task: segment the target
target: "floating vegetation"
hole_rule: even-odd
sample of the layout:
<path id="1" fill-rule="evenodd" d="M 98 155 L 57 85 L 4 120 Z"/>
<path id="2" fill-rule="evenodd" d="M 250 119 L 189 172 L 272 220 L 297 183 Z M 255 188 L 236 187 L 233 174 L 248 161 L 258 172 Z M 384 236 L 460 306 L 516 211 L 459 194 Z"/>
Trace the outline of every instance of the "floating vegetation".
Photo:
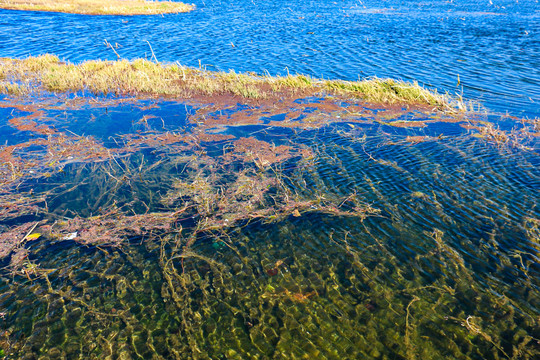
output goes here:
<path id="1" fill-rule="evenodd" d="M 0 0 L 0 8 L 15 10 L 38 11 L 70 13 L 92 15 L 148 15 L 189 12 L 194 9 L 194 6 L 178 2 L 166 1 L 130 0 L 54 0 Z"/>
<path id="2" fill-rule="evenodd" d="M 3 59 L 0 72 L 7 96 L 1 99 L 2 127 L 0 153 L 0 286 L 0 347 L 8 358 L 234 359 L 359 358 L 388 359 L 536 359 L 540 354 L 540 305 L 538 179 L 538 121 L 514 121 L 511 126 L 494 125 L 488 116 L 477 113 L 434 111 L 431 106 L 448 109 L 448 103 L 433 103 L 416 94 L 403 101 L 403 93 L 389 89 L 400 84 L 380 85 L 391 97 L 375 96 L 384 106 L 358 100 L 369 92 L 358 83 L 339 85 L 300 76 L 276 78 L 210 72 L 143 61 L 89 62 L 77 65 L 63 63 L 51 55 L 23 60 Z M 102 97 L 107 86 L 117 97 Z"/>

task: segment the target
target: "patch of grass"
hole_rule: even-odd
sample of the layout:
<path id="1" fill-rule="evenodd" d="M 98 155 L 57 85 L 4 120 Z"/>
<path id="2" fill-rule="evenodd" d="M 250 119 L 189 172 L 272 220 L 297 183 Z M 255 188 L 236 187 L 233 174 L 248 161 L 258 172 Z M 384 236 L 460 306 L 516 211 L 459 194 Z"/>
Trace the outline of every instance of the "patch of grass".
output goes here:
<path id="1" fill-rule="evenodd" d="M 93 15 L 148 15 L 159 14 L 188 12 L 194 9 L 194 6 L 178 2 L 164 1 L 132 0 L 0 0 L 0 8 L 15 10 L 40 11 L 70 13 Z"/>
<path id="2" fill-rule="evenodd" d="M 374 78 L 374 79 L 352 82 L 348 81 L 330 80 L 324 82 L 324 87 L 335 93 L 345 94 L 362 97 L 369 101 L 386 103 L 413 102 L 424 103 L 430 105 L 439 106 L 448 102 L 447 97 L 439 94 L 435 91 L 429 90 L 421 86 L 417 82 L 409 83 L 392 79 L 384 79 Z"/>
<path id="3" fill-rule="evenodd" d="M 7 93 L 23 93 L 28 90 L 28 84 L 32 84 L 36 91 L 43 90 L 54 92 L 87 91 L 97 95 L 104 94 L 143 96 L 170 96 L 186 98 L 199 95 L 208 96 L 224 94 L 250 99 L 271 99 L 285 94 L 290 97 L 299 91 L 311 94 L 337 96 L 349 99 L 363 99 L 370 102 L 391 104 L 398 103 L 411 103 L 427 105 L 446 110 L 453 110 L 458 108 L 450 97 L 424 88 L 416 83 L 409 83 L 388 79 L 372 79 L 354 82 L 335 80 L 320 80 L 301 75 L 290 75 L 282 77 L 260 76 L 228 72 L 213 72 L 202 69 L 189 68 L 176 64 L 155 63 L 144 59 L 138 59 L 131 62 L 126 60 L 110 61 L 88 61 L 77 65 L 64 62 L 54 55 L 42 55 L 21 60 L 5 58 L 0 59 L 0 91 Z M 16 86 L 21 86 L 20 90 L 16 92 Z"/>
<path id="4" fill-rule="evenodd" d="M 284 88 L 291 89 L 297 89 L 302 90 L 306 89 L 311 88 L 316 80 L 313 79 L 307 76 L 301 75 L 297 75 L 293 76 L 289 75 L 282 77 L 273 77 L 268 76 L 267 78 L 272 87 L 273 91 L 278 91 Z"/>

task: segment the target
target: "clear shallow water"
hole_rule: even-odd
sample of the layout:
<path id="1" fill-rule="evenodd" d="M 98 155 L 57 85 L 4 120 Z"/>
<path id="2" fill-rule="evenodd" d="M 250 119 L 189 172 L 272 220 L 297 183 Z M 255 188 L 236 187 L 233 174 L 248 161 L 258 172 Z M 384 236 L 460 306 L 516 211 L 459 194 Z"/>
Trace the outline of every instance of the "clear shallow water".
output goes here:
<path id="1" fill-rule="evenodd" d="M 13 266 L 14 255 L 4 261 L 0 279 L 1 343 L 13 359 L 55 358 L 212 359 L 275 358 L 465 359 L 534 358 L 540 353 L 539 225 L 538 194 L 540 187 L 538 140 L 529 139 L 530 150 L 490 142 L 461 127 L 473 120 L 468 118 L 456 123 L 433 123 L 423 128 L 400 128 L 379 123 L 375 116 L 309 129 L 259 125 L 218 127 L 221 134 L 237 137 L 185 147 L 172 143 L 152 143 L 152 138 L 183 133 L 182 124 L 199 109 L 177 102 L 146 102 L 65 110 L 59 115 L 57 105 L 44 109 L 40 122 L 60 132 L 49 137 L 50 146 L 18 152 L 30 161 L 51 152 L 63 152 L 64 135 L 75 145 L 90 136 L 110 150 L 133 148 L 123 155 L 103 160 L 66 155 L 55 164 L 48 159 L 14 189 L 17 200 L 46 196 L 34 213 L 2 218 L 4 233 L 18 225 L 41 220 L 39 240 L 27 241 L 20 266 Z M 313 152 L 307 157 L 293 156 L 271 166 L 262 166 L 264 144 L 285 145 Z M 262 208 L 274 209 L 261 220 L 246 218 L 226 224 L 256 202 L 258 191 L 265 193 Z M 335 213 L 336 207 L 348 212 L 355 207 L 378 209 L 365 219 L 360 213 Z M 258 147 L 242 151 L 241 138 L 256 137 Z M 280 206 L 302 209 L 301 215 L 289 210 L 280 217 Z M 110 121 L 121 119 L 117 133 L 110 133 Z M 122 247 L 109 246 L 117 235 L 124 242 Z M 430 136 L 421 143 L 406 139 L 415 136 Z M 429 120 L 423 114 L 407 115 L 408 119 Z M 147 138 L 139 150 L 133 147 L 134 140 Z M 11 116 L 28 114 L 13 106 Z M 203 229 L 208 222 L 221 225 Z M 164 121 L 151 121 L 157 113 Z M 137 118 L 150 119 L 144 126 Z M 196 127 L 187 133 L 198 136 Z M 206 197 L 213 203 L 207 210 Z"/>
<path id="2" fill-rule="evenodd" d="M 448 115 L 399 112 L 347 103 L 332 111 L 316 105 L 321 99 L 298 99 L 291 109 L 264 108 L 243 104 L 220 106 L 168 100 L 84 99 L 70 96 L 18 99 L 0 98 L 0 252 L 13 251 L 0 262 L 0 347 L 10 359 L 306 359 L 536 359 L 540 354 L 540 225 L 539 218 L 540 162 L 537 124 L 492 115 L 462 114 L 454 118 Z M 465 97 L 480 98 L 489 109 L 529 117 L 537 116 L 538 91 L 538 2 L 451 3 L 427 2 L 252 3 L 201 2 L 194 13 L 158 17 L 92 17 L 0 11 L 0 55 L 21 57 L 50 51 L 72 61 L 116 57 L 102 42 L 119 43 L 118 52 L 127 59 L 149 55 L 148 39 L 158 59 L 218 69 L 277 73 L 300 72 L 320 77 L 352 79 L 375 75 L 417 80 L 454 92 L 458 69 Z M 483 133 L 493 123 L 506 133 Z M 416 126 L 400 127 L 397 120 L 416 121 Z"/>
<path id="3" fill-rule="evenodd" d="M 67 60 L 78 62 L 90 59 L 115 59 L 116 55 L 105 45 L 104 41 L 121 46 L 116 50 L 123 58 L 151 57 L 149 41 L 158 60 L 199 67 L 199 62 L 211 69 L 245 71 L 274 74 L 299 73 L 320 77 L 352 80 L 373 76 L 415 80 L 444 92 L 462 94 L 467 99 L 477 99 L 491 111 L 532 118 L 540 116 L 540 6 L 537 0 L 517 1 L 349 1 L 278 1 L 246 0 L 230 2 L 209 1 L 195 1 L 198 9 L 192 13 L 154 17 L 93 17 L 64 14 L 49 14 L 0 10 L 0 56 L 23 57 L 45 53 L 54 53 Z"/>

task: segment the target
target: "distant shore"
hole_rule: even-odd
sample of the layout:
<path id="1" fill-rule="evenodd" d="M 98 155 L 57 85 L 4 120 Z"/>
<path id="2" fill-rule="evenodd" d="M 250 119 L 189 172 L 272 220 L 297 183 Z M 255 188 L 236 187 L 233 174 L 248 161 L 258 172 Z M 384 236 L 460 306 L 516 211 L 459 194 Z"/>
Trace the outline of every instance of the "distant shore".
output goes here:
<path id="1" fill-rule="evenodd" d="M 39 11 L 69 13 L 91 15 L 150 15 L 188 12 L 194 9 L 194 5 L 185 4 L 180 2 L 162 1 L 132 0 L 54 0 L 0 0 L 0 8 L 14 10 Z"/>

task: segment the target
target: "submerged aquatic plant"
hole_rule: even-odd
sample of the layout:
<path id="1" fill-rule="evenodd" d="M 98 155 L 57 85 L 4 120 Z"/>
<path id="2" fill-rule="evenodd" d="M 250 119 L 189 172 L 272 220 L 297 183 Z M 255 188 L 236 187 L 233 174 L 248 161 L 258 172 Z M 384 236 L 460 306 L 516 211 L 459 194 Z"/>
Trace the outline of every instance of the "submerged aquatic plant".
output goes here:
<path id="1" fill-rule="evenodd" d="M 95 123 L 121 102 L 100 99 L 53 101 L 41 105 L 6 102 L 0 104 L 18 113 L 4 123 L 21 134 L 32 133 L 33 139 L 18 137 L 0 148 L 0 259 L 7 267 L 0 271 L 0 335 L 0 345 L 10 357 L 202 359 L 211 358 L 300 358 L 501 359 L 535 359 L 540 353 L 538 333 L 538 273 L 539 225 L 535 194 L 527 184 L 537 174 L 535 154 L 516 147 L 508 157 L 499 148 L 467 134 L 457 123 L 451 129 L 459 136 L 428 135 L 423 128 L 405 126 L 393 111 L 378 118 L 357 103 L 344 108 L 327 101 L 299 103 L 287 100 L 267 106 L 223 106 L 217 97 L 188 111 L 185 103 L 174 104 L 172 113 L 185 113 L 186 128 L 169 127 L 160 102 L 129 103 L 122 116 L 141 109 L 140 117 L 128 118 L 129 132 L 93 137 L 91 125 L 80 132 L 71 126 L 82 107 L 103 106 L 103 111 L 81 112 L 86 125 Z M 53 57 L 42 57 L 38 63 L 3 68 L 4 79 L 25 78 L 50 66 L 59 71 L 106 71 L 105 61 L 66 66 Z M 142 61 L 112 63 L 116 89 L 124 87 L 123 76 L 134 81 L 131 94 L 137 94 L 136 76 L 154 72 L 168 82 L 167 67 Z M 255 85 L 251 76 L 230 73 L 204 84 L 225 97 Z M 313 85 L 309 77 L 272 78 L 276 90 L 298 95 Z M 188 82 L 205 71 L 178 68 L 177 73 Z M 60 119 L 47 117 L 59 110 L 68 115 Z M 440 121 L 421 118 L 422 125 Z M 68 89 L 61 78 L 57 89 Z M 271 83 L 256 89 L 267 92 Z M 282 120 L 264 118 L 278 114 Z M 414 117 L 405 118 L 416 126 Z"/>

